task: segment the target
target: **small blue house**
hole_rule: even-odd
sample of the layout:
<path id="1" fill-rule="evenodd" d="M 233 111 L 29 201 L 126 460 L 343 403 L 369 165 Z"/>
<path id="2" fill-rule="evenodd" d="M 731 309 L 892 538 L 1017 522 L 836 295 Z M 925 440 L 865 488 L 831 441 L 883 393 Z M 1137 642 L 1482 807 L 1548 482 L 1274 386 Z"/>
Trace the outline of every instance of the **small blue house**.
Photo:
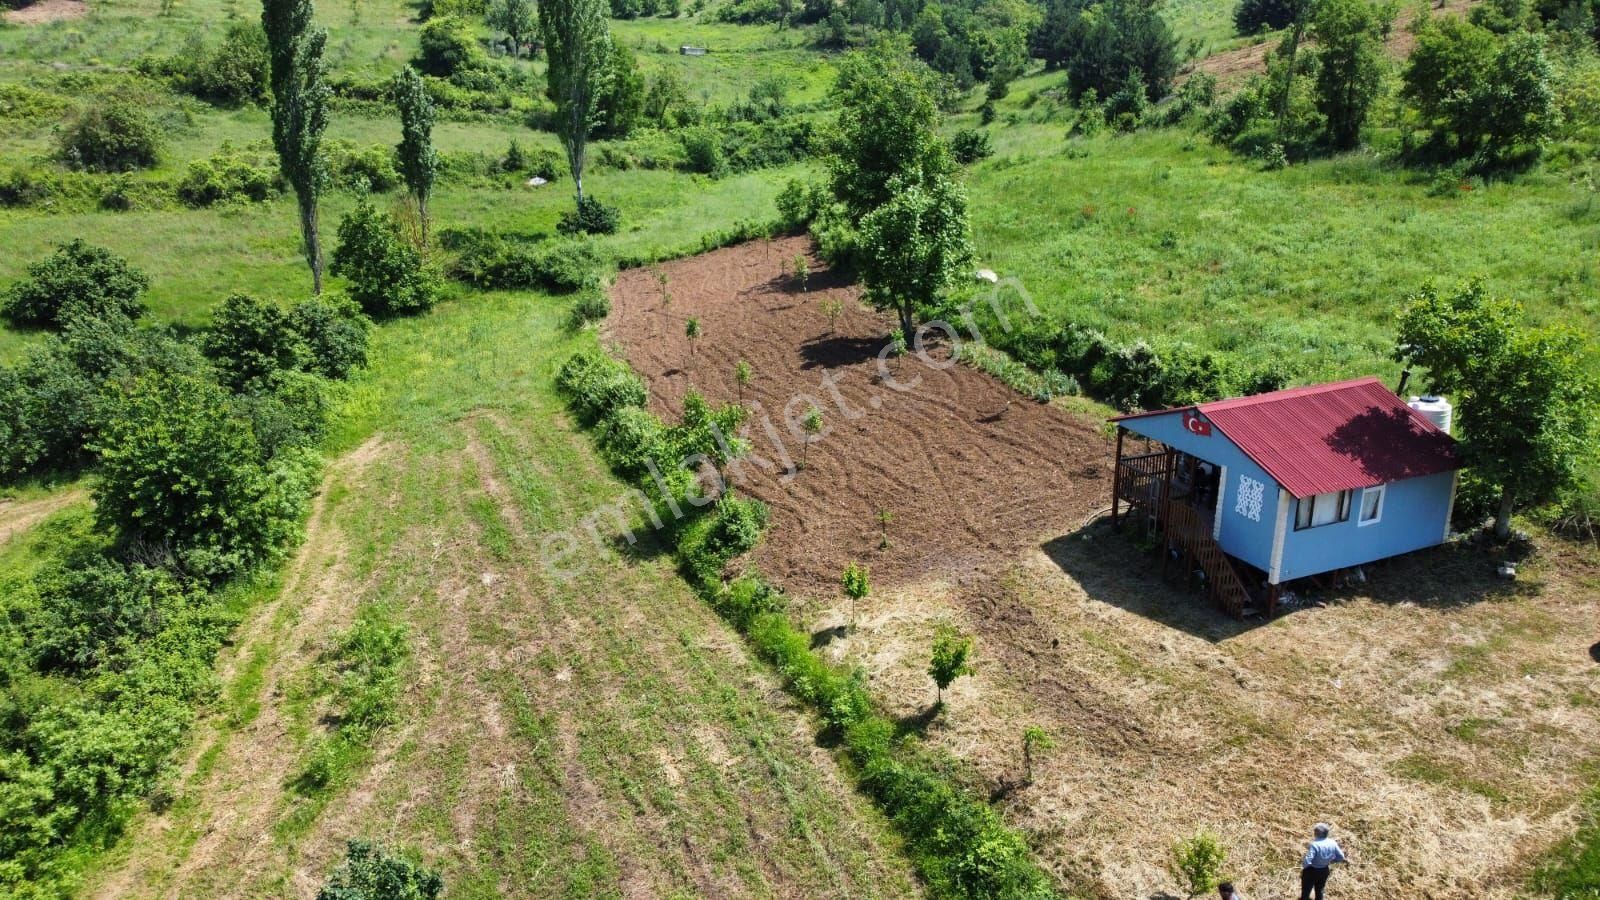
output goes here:
<path id="1" fill-rule="evenodd" d="M 1453 439 L 1372 377 L 1118 417 L 1112 520 L 1134 522 L 1161 534 L 1170 555 L 1186 560 L 1184 572 L 1201 572 L 1207 589 L 1226 610 L 1241 616 L 1255 611 L 1260 600 L 1274 613 L 1281 584 L 1437 545 L 1447 538 L 1460 465 Z"/>

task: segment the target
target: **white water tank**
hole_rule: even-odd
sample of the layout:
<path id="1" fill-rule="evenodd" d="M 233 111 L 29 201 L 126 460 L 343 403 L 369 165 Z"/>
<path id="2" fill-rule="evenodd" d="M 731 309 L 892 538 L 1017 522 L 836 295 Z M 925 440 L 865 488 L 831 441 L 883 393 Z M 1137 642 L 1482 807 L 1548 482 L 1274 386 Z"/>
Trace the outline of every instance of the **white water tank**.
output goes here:
<path id="1" fill-rule="evenodd" d="M 1453 419 L 1453 407 L 1445 397 L 1429 395 L 1420 397 L 1412 396 L 1408 404 L 1410 408 L 1420 413 L 1442 431 L 1448 434 L 1451 430 Z"/>

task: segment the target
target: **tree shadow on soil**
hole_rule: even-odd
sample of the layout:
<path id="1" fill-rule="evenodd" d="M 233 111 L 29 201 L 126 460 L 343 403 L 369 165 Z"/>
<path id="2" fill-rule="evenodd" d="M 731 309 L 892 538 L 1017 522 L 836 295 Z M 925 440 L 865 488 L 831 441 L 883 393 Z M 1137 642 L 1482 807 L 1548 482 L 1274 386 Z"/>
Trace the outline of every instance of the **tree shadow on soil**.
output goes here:
<path id="1" fill-rule="evenodd" d="M 849 625 L 839 625 L 821 629 L 812 633 L 810 640 L 810 648 L 814 650 L 824 648 L 834 641 L 842 638 L 849 633 Z"/>
<path id="2" fill-rule="evenodd" d="M 1141 548 L 1133 535 L 1112 530 L 1109 521 L 1102 520 L 1046 543 L 1041 548 L 1052 561 L 1079 584 L 1091 599 L 1109 604 L 1216 644 L 1273 621 L 1263 614 L 1239 620 L 1214 607 L 1201 592 L 1162 577 L 1160 559 L 1152 552 Z M 1366 579 L 1346 578 L 1341 581 L 1304 579 L 1284 587 L 1294 592 L 1296 602 L 1281 604 L 1277 616 L 1292 615 L 1302 610 L 1361 598 L 1392 605 L 1407 603 L 1434 608 L 1448 608 L 1535 595 L 1542 587 L 1536 581 L 1504 581 L 1495 575 L 1497 557 L 1473 541 L 1460 541 L 1361 566 Z"/>
<path id="3" fill-rule="evenodd" d="M 801 345 L 802 369 L 828 368 L 833 369 L 863 363 L 875 358 L 887 341 L 881 337 L 861 338 L 836 335 L 825 335 L 805 342 Z"/>
<path id="4" fill-rule="evenodd" d="M 943 710 L 943 703 L 935 702 L 915 712 L 895 718 L 895 725 L 896 735 L 902 737 L 913 733 L 919 737 L 925 737 L 929 728 Z"/>

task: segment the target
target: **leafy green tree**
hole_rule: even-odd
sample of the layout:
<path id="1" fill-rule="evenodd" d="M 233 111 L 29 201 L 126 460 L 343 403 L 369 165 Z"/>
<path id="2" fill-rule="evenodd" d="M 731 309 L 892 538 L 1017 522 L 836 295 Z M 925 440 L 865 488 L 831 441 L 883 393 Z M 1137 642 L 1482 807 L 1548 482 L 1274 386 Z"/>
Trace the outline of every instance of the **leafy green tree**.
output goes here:
<path id="1" fill-rule="evenodd" d="M 413 68 L 406 66 L 397 74 L 392 87 L 393 97 L 400 114 L 402 136 L 396 150 L 400 171 L 417 206 L 421 224 L 423 244 L 428 242 L 429 222 L 428 203 L 438 171 L 438 156 L 430 140 L 434 119 L 434 107 L 421 78 Z"/>
<path id="2" fill-rule="evenodd" d="M 444 881 L 437 872 L 379 845 L 363 840 L 350 840 L 347 845 L 347 856 L 317 895 L 317 900 L 435 900 L 443 893 Z"/>
<path id="3" fill-rule="evenodd" d="M 868 568 L 852 561 L 844 569 L 841 578 L 841 585 L 850 603 L 849 621 L 850 627 L 854 627 L 856 616 L 856 606 L 857 602 L 866 598 L 870 592 L 870 574 Z"/>
<path id="4" fill-rule="evenodd" d="M 1501 494 L 1493 533 L 1503 538 L 1509 534 L 1511 517 L 1517 506 L 1548 501 L 1579 481 L 1585 465 L 1594 461 L 1600 442 L 1594 421 L 1600 405 L 1589 359 L 1590 349 L 1582 334 L 1564 327 L 1529 328 L 1518 303 L 1488 296 L 1480 282 L 1472 282 L 1452 295 L 1442 295 L 1430 284 L 1408 299 L 1401 318 L 1395 358 L 1426 370 L 1429 388 L 1457 398 L 1463 459 L 1484 482 L 1496 486 Z"/>
<path id="5" fill-rule="evenodd" d="M 845 204 L 852 221 L 859 223 L 868 213 L 892 199 L 891 181 L 905 176 L 915 180 L 946 171 L 951 166 L 945 145 L 936 132 L 939 117 L 932 76 L 927 67 L 906 55 L 904 43 L 885 39 L 867 50 L 851 53 L 841 63 L 833 95 L 840 108 L 835 144 L 830 159 L 831 184 L 836 198 Z"/>
<path id="6" fill-rule="evenodd" d="M 353 300 L 319 297 L 305 300 L 296 305 L 289 314 L 289 324 L 305 347 L 305 368 L 313 374 L 332 379 L 343 379 L 367 364 L 371 322 Z"/>
<path id="7" fill-rule="evenodd" d="M 539 26 L 547 57 L 547 92 L 556 107 L 555 129 L 564 147 L 574 182 L 577 204 L 581 210 L 585 198 L 582 179 L 590 133 L 595 124 L 611 72 L 611 39 L 606 22 L 607 3 L 603 0 L 546 0 L 539 4 Z"/>
<path id="8" fill-rule="evenodd" d="M 440 287 L 437 277 L 425 267 L 421 256 L 392 217 L 376 209 L 368 199 L 363 198 L 341 222 L 338 231 L 338 244 L 333 255 L 333 272 L 347 279 L 349 293 L 367 315 L 378 317 L 415 314 L 431 308 L 439 299 Z"/>
<path id="9" fill-rule="evenodd" d="M 93 487 L 97 521 L 114 531 L 123 542 L 168 549 L 193 570 L 213 575 L 234 571 L 266 556 L 287 540 L 310 486 L 308 472 L 290 469 L 270 471 L 261 466 L 262 451 L 248 421 L 237 414 L 231 398 L 221 386 L 195 375 L 150 373 L 122 386 L 113 400 L 93 446 L 99 457 L 99 479 Z"/>
<path id="10" fill-rule="evenodd" d="M 1486 165 L 1506 163 L 1519 148 L 1537 149 L 1558 123 L 1551 63 L 1545 52 L 1545 38 L 1535 33 L 1517 32 L 1500 37 L 1481 27 L 1455 18 L 1443 18 L 1424 27 L 1404 70 L 1402 94 L 1433 134 L 1435 148 L 1456 159 L 1478 155 Z"/>
<path id="11" fill-rule="evenodd" d="M 1241 0 L 1234 13 L 1234 22 L 1237 32 L 1242 35 L 1254 34 L 1267 29 L 1275 30 L 1286 27 L 1292 23 L 1299 12 L 1299 3 L 1295 0 Z"/>
<path id="12" fill-rule="evenodd" d="M 419 32 L 419 51 L 414 63 L 426 74 L 446 78 L 461 72 L 482 68 L 486 60 L 469 23 L 455 15 L 442 15 L 428 21 Z"/>
<path id="13" fill-rule="evenodd" d="M 145 309 L 141 296 L 149 285 L 148 277 L 119 256 L 76 238 L 60 246 L 49 256 L 30 265 L 27 277 L 13 285 L 4 295 L 0 310 L 14 325 L 59 328 L 73 317 L 102 318 L 110 316 L 140 317 Z"/>
<path id="14" fill-rule="evenodd" d="M 801 285 L 803 293 L 807 291 L 807 285 L 810 272 L 808 261 L 804 254 L 796 254 L 792 261 L 792 269 L 795 279 L 799 281 Z"/>
<path id="15" fill-rule="evenodd" d="M 1310 31 L 1317 44 L 1316 106 L 1326 120 L 1326 141 L 1337 150 L 1356 147 L 1369 110 L 1381 89 L 1383 37 L 1391 21 L 1391 11 L 1378 9 L 1370 0 L 1320 0 L 1313 14 Z"/>
<path id="16" fill-rule="evenodd" d="M 296 193 L 305 255 L 313 277 L 313 293 L 321 293 L 324 265 L 318 222 L 318 201 L 328 179 L 321 144 L 327 121 L 327 103 L 332 94 L 326 82 L 325 52 L 327 31 L 312 27 L 313 0 L 263 0 L 262 22 L 268 41 L 272 97 L 273 139 L 282 174 Z"/>
<path id="17" fill-rule="evenodd" d="M 202 352 L 216 364 L 222 382 L 238 393 L 280 371 L 296 369 L 300 364 L 305 352 L 305 346 L 286 315 L 275 305 L 242 293 L 235 293 L 227 298 L 214 312 L 212 325 L 202 337 Z"/>
<path id="18" fill-rule="evenodd" d="M 514 56 L 519 56 L 522 50 L 531 40 L 537 29 L 536 6 L 532 0 L 492 0 L 487 15 L 487 24 L 492 28 L 505 34 L 512 43 Z"/>
<path id="19" fill-rule="evenodd" d="M 1091 89 L 1099 96 L 1109 96 L 1125 86 L 1131 73 L 1137 73 L 1145 86 L 1148 99 L 1159 100 L 1168 93 L 1179 64 L 1178 43 L 1158 4 L 1152 0 L 1105 0 L 1096 4 L 1080 0 L 1052 0 L 1031 41 L 1036 53 L 1044 58 L 1048 68 L 1066 70 L 1073 95 L 1080 96 Z"/>
<path id="20" fill-rule="evenodd" d="M 920 183 L 900 179 L 890 185 L 893 198 L 864 217 L 860 226 L 860 268 L 868 299 L 875 307 L 896 312 L 903 336 L 908 345 L 915 343 L 916 317 L 930 309 L 970 263 L 972 255 L 964 189 L 950 177 L 940 174 Z"/>
<path id="21" fill-rule="evenodd" d="M 643 121 L 646 97 L 645 83 L 633 52 L 619 42 L 613 42 L 608 63 L 609 73 L 598 103 L 598 112 L 595 130 L 596 136 L 606 138 L 624 138 Z"/>
<path id="22" fill-rule="evenodd" d="M 936 706 L 943 706 L 943 692 L 957 677 L 974 674 L 975 670 L 970 660 L 973 648 L 972 638 L 962 635 L 951 624 L 943 623 L 937 627 L 933 643 L 929 672 L 937 687 Z"/>

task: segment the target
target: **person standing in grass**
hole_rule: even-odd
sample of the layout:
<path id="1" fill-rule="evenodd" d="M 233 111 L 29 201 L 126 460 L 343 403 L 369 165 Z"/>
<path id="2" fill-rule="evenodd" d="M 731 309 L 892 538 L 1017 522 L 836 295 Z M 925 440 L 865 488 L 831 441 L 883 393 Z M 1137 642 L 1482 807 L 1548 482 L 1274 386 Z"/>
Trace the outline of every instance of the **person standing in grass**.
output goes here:
<path id="1" fill-rule="evenodd" d="M 1244 896 L 1236 890 L 1232 882 L 1225 881 L 1218 885 L 1218 892 L 1220 900 L 1245 900 Z"/>
<path id="2" fill-rule="evenodd" d="M 1314 840 L 1310 843 L 1302 861 L 1301 886 L 1300 900 L 1312 900 L 1314 894 L 1316 900 L 1322 900 L 1332 864 L 1348 862 L 1339 844 L 1330 835 L 1330 826 L 1318 822 L 1314 827 Z"/>

